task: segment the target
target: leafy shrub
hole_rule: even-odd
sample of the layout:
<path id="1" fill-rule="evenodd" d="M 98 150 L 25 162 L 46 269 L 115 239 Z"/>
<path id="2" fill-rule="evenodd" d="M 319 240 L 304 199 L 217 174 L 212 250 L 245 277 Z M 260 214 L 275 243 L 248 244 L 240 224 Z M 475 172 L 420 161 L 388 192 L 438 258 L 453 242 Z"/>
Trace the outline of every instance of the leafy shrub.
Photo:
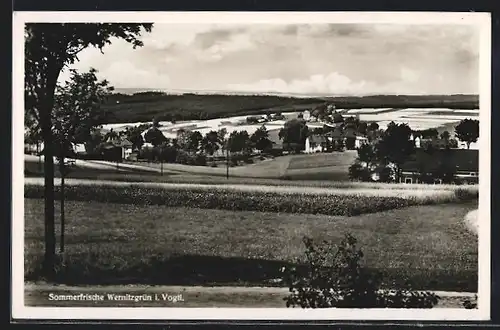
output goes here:
<path id="1" fill-rule="evenodd" d="M 156 187 L 97 185 L 67 185 L 65 189 L 66 200 L 145 205 L 183 206 L 188 205 L 195 208 L 210 209 L 220 209 L 244 211 L 251 211 L 318 214 L 349 216 L 395 209 L 418 204 L 418 200 L 396 197 L 381 197 L 338 194 L 340 195 L 285 193 L 261 191 L 240 191 L 228 189 L 220 189 L 216 191 L 212 189 L 175 187 Z M 40 185 L 25 185 L 25 198 L 43 198 L 44 188 Z M 59 190 L 56 186 L 56 195 Z"/>
<path id="2" fill-rule="evenodd" d="M 388 183 L 394 181 L 395 176 L 395 172 L 394 169 L 388 166 L 384 166 L 386 167 L 381 168 L 380 173 L 379 172 L 380 177 L 379 181 Z"/>
<path id="3" fill-rule="evenodd" d="M 206 156 L 203 154 L 196 154 L 194 157 L 194 165 L 201 166 L 206 166 L 207 164 Z"/>
<path id="4" fill-rule="evenodd" d="M 176 148 L 172 146 L 168 145 L 161 147 L 157 147 L 157 153 L 160 157 L 160 160 L 164 162 L 170 163 L 174 163 L 176 161 L 178 152 L 177 148 Z"/>
<path id="5" fill-rule="evenodd" d="M 186 164 L 185 165 L 189 163 L 189 157 L 188 153 L 183 150 L 179 150 L 176 156 L 176 163 L 182 164 Z"/>
<path id="6" fill-rule="evenodd" d="M 369 169 L 356 162 L 349 167 L 349 179 L 352 180 L 367 181 L 371 181 Z"/>
<path id="7" fill-rule="evenodd" d="M 149 147 L 143 147 L 139 152 L 138 158 L 140 159 L 144 159 L 150 161 L 154 160 L 154 152 L 153 148 Z"/>
<path id="8" fill-rule="evenodd" d="M 454 190 L 455 197 L 460 201 L 470 200 L 473 199 L 477 199 L 479 196 L 479 191 L 476 189 L 459 188 Z"/>
<path id="9" fill-rule="evenodd" d="M 195 160 L 194 157 L 187 152 L 183 150 L 178 150 L 176 157 L 176 163 L 187 165 L 193 165 L 195 164 Z"/>
<path id="10" fill-rule="evenodd" d="M 345 141 L 345 146 L 347 150 L 354 150 L 355 148 L 355 144 L 356 138 L 352 137 L 347 137 Z"/>
<path id="11" fill-rule="evenodd" d="M 478 306 L 477 301 L 477 295 L 475 295 L 474 299 L 469 299 L 469 298 L 464 300 L 463 303 L 463 307 L 466 309 L 477 309 Z"/>
<path id="12" fill-rule="evenodd" d="M 236 154 L 232 154 L 230 157 L 230 165 L 233 166 L 237 166 L 239 162 L 240 158 L 241 159 L 240 155 Z"/>
<path id="13" fill-rule="evenodd" d="M 295 266 L 289 269 L 283 268 L 283 280 L 290 288 L 290 295 L 284 298 L 287 307 L 318 308 L 329 308 L 333 307 L 342 308 L 432 308 L 438 303 L 439 297 L 431 292 L 417 292 L 410 289 L 396 289 L 392 290 L 382 289 L 381 275 L 367 270 L 360 265 L 364 254 L 356 248 L 357 241 L 352 235 L 347 234 L 335 251 L 332 250 L 330 244 L 325 241 L 318 246 L 308 236 L 303 239 L 306 249 L 305 253 L 306 259 L 306 270 L 299 271 Z"/>

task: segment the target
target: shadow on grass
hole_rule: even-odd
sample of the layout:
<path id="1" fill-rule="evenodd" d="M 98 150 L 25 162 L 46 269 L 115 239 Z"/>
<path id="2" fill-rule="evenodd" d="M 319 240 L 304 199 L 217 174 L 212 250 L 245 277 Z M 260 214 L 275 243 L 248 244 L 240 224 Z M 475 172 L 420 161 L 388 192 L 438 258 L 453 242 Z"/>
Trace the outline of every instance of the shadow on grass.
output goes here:
<path id="1" fill-rule="evenodd" d="M 229 285 L 252 286 L 283 286 L 275 280 L 281 277 L 280 268 L 294 266 L 304 269 L 304 265 L 298 265 L 287 262 L 261 259 L 227 258 L 211 256 L 188 255 L 165 258 L 157 256 L 147 259 L 137 259 L 133 261 L 115 260 L 111 263 L 103 263 L 102 259 L 93 254 L 67 256 L 64 265 L 58 268 L 56 276 L 51 282 L 72 285 L 107 285 L 130 284 L 163 285 L 208 285 L 212 286 Z M 443 270 L 391 268 L 383 270 L 372 270 L 381 273 L 386 287 L 395 288 L 408 288 L 409 284 L 413 289 L 422 290 L 477 291 L 477 271 L 470 270 L 458 271 L 447 271 Z M 29 256 L 27 260 L 25 280 L 30 281 L 43 280 L 38 269 L 42 256 Z"/>

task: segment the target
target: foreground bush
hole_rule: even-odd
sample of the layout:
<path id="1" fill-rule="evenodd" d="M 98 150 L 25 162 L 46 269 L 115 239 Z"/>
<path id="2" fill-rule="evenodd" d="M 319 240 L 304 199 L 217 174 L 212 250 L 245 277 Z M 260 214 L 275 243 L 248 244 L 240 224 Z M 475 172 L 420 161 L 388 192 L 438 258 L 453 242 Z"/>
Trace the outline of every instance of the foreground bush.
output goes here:
<path id="1" fill-rule="evenodd" d="M 465 299 L 462 303 L 463 307 L 466 309 L 477 309 L 478 307 L 477 298 L 478 300 L 477 293 L 474 297 L 474 299 L 469 299 L 471 298 Z"/>
<path id="2" fill-rule="evenodd" d="M 301 194 L 289 194 L 268 192 L 219 190 L 213 191 L 205 189 L 161 188 L 131 186 L 119 187 L 97 185 L 91 186 L 75 185 L 65 187 L 65 196 L 66 200 L 145 205 L 184 206 L 188 205 L 193 208 L 234 210 L 239 211 L 251 211 L 318 214 L 341 216 L 352 216 L 367 213 L 371 213 L 400 208 L 418 204 L 417 200 L 394 197 L 382 197 L 347 195 Z M 44 187 L 40 185 L 25 185 L 25 198 L 43 198 Z M 59 196 L 59 187 L 56 187 L 56 196 Z"/>
<path id="3" fill-rule="evenodd" d="M 455 190 L 454 191 L 455 197 L 460 201 L 465 201 L 469 200 L 478 199 L 479 197 L 479 192 L 478 190 L 463 188 L 460 187 Z"/>
<path id="4" fill-rule="evenodd" d="M 367 270 L 360 265 L 364 253 L 356 248 L 356 239 L 348 233 L 336 250 L 332 251 L 331 247 L 326 241 L 317 246 L 310 238 L 304 238 L 307 270 L 299 270 L 295 267 L 283 269 L 283 279 L 290 289 L 290 295 L 284 299 L 287 307 L 318 308 L 329 308 L 333 307 L 342 308 L 432 308 L 438 303 L 439 297 L 433 293 L 412 291 L 411 288 L 390 290 L 382 289 L 381 275 Z"/>

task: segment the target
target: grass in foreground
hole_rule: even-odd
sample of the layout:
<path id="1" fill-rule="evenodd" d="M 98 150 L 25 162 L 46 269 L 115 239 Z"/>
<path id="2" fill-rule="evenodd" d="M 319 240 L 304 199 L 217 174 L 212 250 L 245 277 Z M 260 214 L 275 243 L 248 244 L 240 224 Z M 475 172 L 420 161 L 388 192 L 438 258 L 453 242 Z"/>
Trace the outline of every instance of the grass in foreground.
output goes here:
<path id="1" fill-rule="evenodd" d="M 469 232 L 463 224 L 463 217 L 469 211 L 477 207 L 477 203 L 420 206 L 352 217 L 307 215 L 257 212 L 241 212 L 157 206 L 142 206 L 86 202 L 67 202 L 66 249 L 65 257 L 67 265 L 66 271 L 59 274 L 58 281 L 73 284 L 107 284 L 130 283 L 188 285 L 271 285 L 270 280 L 279 277 L 279 269 L 292 263 L 303 253 L 302 236 L 307 235 L 319 240 L 326 239 L 338 243 L 346 231 L 350 231 L 358 240 L 365 254 L 366 266 L 384 272 L 384 282 L 389 286 L 402 286 L 407 279 L 416 289 L 434 290 L 475 291 L 477 287 L 477 237 Z M 25 199 L 25 268 L 27 280 L 38 280 L 37 266 L 43 255 L 43 199 Z"/>

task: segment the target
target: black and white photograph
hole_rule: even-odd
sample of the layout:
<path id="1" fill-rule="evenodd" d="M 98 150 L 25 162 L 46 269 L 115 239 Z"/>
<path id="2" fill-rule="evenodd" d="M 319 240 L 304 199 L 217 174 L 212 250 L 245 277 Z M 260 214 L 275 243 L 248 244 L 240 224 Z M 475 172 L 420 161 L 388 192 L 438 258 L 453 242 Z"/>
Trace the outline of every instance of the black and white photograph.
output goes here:
<path id="1" fill-rule="evenodd" d="M 47 319 L 126 319 L 441 320 L 487 320 L 490 312 L 490 100 L 491 22 L 488 13 L 243 12 L 15 12 L 13 16 L 13 257 L 13 317 Z"/>

